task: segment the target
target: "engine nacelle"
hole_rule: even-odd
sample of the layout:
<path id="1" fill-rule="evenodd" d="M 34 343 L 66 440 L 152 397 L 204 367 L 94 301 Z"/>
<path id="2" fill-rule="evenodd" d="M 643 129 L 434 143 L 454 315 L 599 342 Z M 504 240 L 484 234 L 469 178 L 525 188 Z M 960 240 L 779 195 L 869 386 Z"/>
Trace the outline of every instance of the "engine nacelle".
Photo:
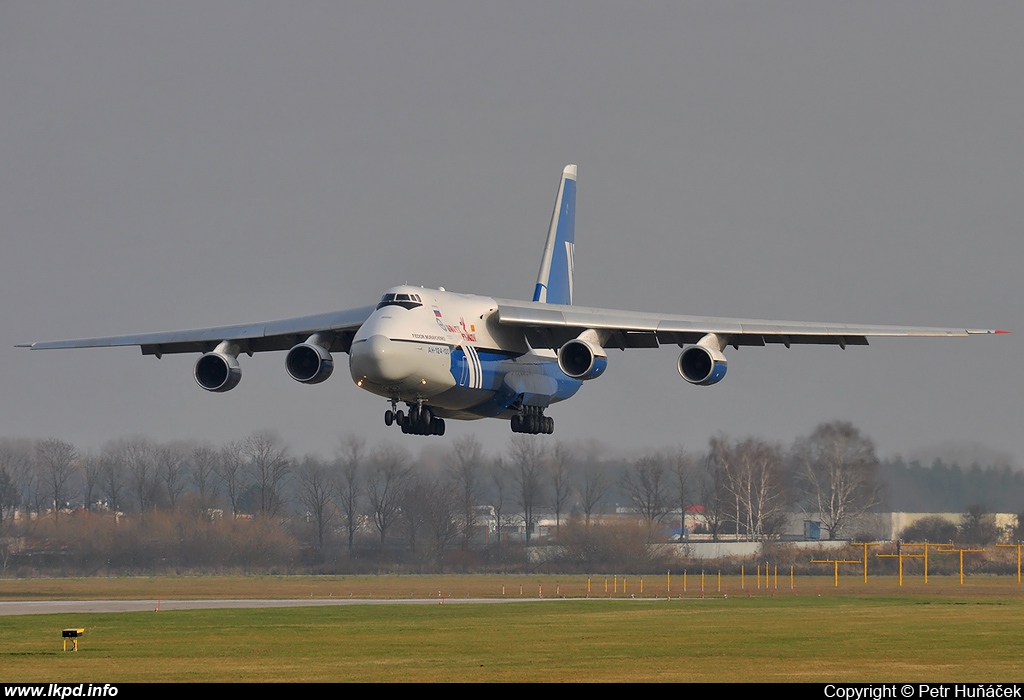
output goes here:
<path id="1" fill-rule="evenodd" d="M 677 362 L 677 369 L 681 377 L 688 382 L 696 385 L 707 386 L 715 384 L 723 379 L 727 370 L 727 361 L 723 353 L 715 348 L 702 345 L 693 345 L 684 349 L 679 356 Z"/>
<path id="2" fill-rule="evenodd" d="M 241 378 L 241 370 L 237 358 L 229 354 L 215 351 L 203 355 L 198 359 L 194 367 L 194 377 L 199 386 L 208 391 L 222 393 L 230 390 L 237 386 Z"/>
<path id="3" fill-rule="evenodd" d="M 317 384 L 323 382 L 331 376 L 334 368 L 334 362 L 330 353 L 318 344 L 307 342 L 296 345 L 290 349 L 285 358 L 287 373 L 296 381 L 308 384 Z"/>
<path id="4" fill-rule="evenodd" d="M 568 376 L 574 379 L 587 380 L 601 376 L 607 367 L 607 356 L 604 348 L 599 345 L 583 339 L 577 338 L 566 343 L 558 350 L 557 359 L 560 369 Z"/>

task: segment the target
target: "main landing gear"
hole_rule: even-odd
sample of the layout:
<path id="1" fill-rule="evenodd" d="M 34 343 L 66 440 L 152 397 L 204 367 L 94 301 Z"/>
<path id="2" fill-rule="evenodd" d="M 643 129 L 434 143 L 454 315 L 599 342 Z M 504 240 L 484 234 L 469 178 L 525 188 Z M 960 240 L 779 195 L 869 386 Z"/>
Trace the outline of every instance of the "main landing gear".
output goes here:
<path id="1" fill-rule="evenodd" d="M 441 418 L 435 417 L 429 407 L 421 404 L 410 405 L 408 415 L 400 409 L 396 410 L 397 402 L 392 402 L 392 408 L 385 412 L 384 421 L 387 426 L 398 424 L 404 434 L 423 435 L 445 435 L 445 421 Z"/>
<path id="2" fill-rule="evenodd" d="M 511 430 L 516 433 L 537 434 L 553 434 L 554 428 L 554 422 L 553 418 L 543 415 L 543 407 L 531 406 L 523 406 L 521 414 L 514 415 L 511 419 Z"/>

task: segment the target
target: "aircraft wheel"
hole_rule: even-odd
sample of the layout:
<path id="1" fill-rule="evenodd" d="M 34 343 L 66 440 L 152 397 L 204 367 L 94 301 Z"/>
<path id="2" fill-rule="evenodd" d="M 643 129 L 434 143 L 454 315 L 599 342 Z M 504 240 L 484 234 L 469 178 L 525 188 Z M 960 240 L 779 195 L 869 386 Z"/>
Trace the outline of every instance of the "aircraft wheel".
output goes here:
<path id="1" fill-rule="evenodd" d="M 388 409 L 384 415 L 384 419 L 385 425 L 390 427 L 394 422 L 395 415 L 392 410 Z"/>
<path id="2" fill-rule="evenodd" d="M 518 414 L 511 417 L 511 430 L 517 433 L 521 432 L 522 428 L 522 417 Z"/>
<path id="3" fill-rule="evenodd" d="M 395 414 L 394 419 L 395 423 L 403 427 L 406 423 L 406 417 L 403 411 L 400 408 Z"/>
<path id="4" fill-rule="evenodd" d="M 419 420 L 420 424 L 424 430 L 424 433 L 428 433 L 433 419 L 432 413 L 429 408 L 424 406 L 420 410 Z"/>

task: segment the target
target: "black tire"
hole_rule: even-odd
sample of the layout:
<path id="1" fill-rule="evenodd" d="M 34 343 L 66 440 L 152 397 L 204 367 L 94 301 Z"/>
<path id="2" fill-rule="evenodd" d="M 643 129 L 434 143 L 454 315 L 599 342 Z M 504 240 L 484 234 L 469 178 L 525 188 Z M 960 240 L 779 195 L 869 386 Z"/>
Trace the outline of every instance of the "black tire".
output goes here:
<path id="1" fill-rule="evenodd" d="M 512 416 L 510 423 L 512 432 L 518 433 L 522 431 L 522 418 L 519 414 L 515 414 L 517 415 Z"/>
<path id="2" fill-rule="evenodd" d="M 394 422 L 395 416 L 394 412 L 388 408 L 384 415 L 384 419 L 385 425 L 390 427 Z"/>
<path id="3" fill-rule="evenodd" d="M 400 426 L 406 426 L 406 417 L 403 411 L 400 408 L 395 414 L 395 422 Z"/>

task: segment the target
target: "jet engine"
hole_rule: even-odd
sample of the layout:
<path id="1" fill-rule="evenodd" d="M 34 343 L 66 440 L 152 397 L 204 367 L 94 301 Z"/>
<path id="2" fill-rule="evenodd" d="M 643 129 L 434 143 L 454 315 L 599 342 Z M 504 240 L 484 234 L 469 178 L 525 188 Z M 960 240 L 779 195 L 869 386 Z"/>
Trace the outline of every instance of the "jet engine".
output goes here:
<path id="1" fill-rule="evenodd" d="M 723 379 L 727 370 L 727 361 L 723 353 L 716 348 L 699 344 L 685 348 L 678 357 L 677 364 L 677 369 L 681 377 L 688 382 L 696 385 L 707 386 L 715 384 Z"/>
<path id="2" fill-rule="evenodd" d="M 285 358 L 287 373 L 296 381 L 308 384 L 317 384 L 323 382 L 331 376 L 334 368 L 334 362 L 332 356 L 323 346 L 310 341 L 296 345 L 290 349 Z"/>
<path id="3" fill-rule="evenodd" d="M 230 390 L 237 386 L 241 378 L 241 370 L 236 356 L 223 351 L 217 350 L 204 354 L 197 361 L 194 367 L 194 377 L 197 383 L 205 390 L 218 393 L 222 393 Z"/>
<path id="4" fill-rule="evenodd" d="M 587 380 L 601 376 L 607 367 L 607 356 L 603 347 L 596 343 L 581 337 L 567 342 L 559 348 L 557 355 L 558 366 L 568 376 L 574 379 Z"/>

